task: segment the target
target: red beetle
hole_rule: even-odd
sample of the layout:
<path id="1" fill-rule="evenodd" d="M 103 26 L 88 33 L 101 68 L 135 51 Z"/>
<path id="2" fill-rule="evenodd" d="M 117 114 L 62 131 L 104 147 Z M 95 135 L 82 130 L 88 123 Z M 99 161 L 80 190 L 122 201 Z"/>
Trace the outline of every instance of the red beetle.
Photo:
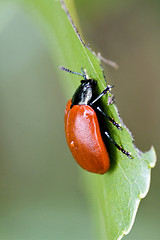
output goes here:
<path id="1" fill-rule="evenodd" d="M 121 125 L 116 122 L 110 117 L 102 111 L 97 102 L 101 97 L 111 90 L 112 86 L 108 85 L 104 91 L 98 96 L 97 89 L 97 81 L 92 79 L 88 79 L 85 72 L 81 73 L 77 73 L 63 67 L 60 67 L 60 69 L 71 73 L 80 75 L 84 77 L 84 80 L 82 80 L 80 85 L 74 94 L 71 100 L 68 101 L 65 111 L 65 127 L 66 139 L 73 156 L 78 164 L 84 169 L 88 171 L 93 173 L 104 174 L 109 170 L 110 166 L 110 158 L 103 139 L 106 136 L 111 140 L 116 147 L 126 155 L 131 158 L 131 154 L 126 151 L 113 140 L 110 136 L 106 130 L 102 133 L 101 127 L 99 123 L 102 119 L 102 115 L 109 119 L 117 128 L 121 130 Z"/>

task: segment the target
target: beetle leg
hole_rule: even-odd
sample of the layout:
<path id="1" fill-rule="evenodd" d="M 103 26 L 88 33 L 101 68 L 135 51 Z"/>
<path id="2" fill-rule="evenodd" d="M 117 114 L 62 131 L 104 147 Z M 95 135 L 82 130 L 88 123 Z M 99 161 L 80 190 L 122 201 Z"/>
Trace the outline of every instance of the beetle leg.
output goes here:
<path id="1" fill-rule="evenodd" d="M 133 158 L 131 155 L 131 153 L 125 150 L 120 146 L 112 139 L 107 131 L 105 131 L 105 134 L 110 140 L 117 148 L 119 150 L 124 154 L 131 159 Z"/>
<path id="2" fill-rule="evenodd" d="M 100 93 L 98 97 L 93 100 L 90 104 L 91 105 L 92 105 L 99 100 L 99 99 L 110 91 L 112 90 L 110 89 L 114 87 L 114 85 L 107 85 L 107 87 Z"/>
<path id="3" fill-rule="evenodd" d="M 122 130 L 121 126 L 122 125 L 118 123 L 112 118 L 102 111 L 102 109 L 98 106 L 95 108 L 106 117 L 110 122 L 120 130 Z"/>

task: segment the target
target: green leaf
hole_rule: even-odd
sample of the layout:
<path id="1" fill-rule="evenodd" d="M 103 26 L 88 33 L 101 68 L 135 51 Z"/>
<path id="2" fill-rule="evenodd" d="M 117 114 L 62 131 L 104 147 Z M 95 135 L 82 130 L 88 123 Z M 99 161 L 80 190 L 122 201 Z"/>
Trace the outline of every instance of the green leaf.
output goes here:
<path id="1" fill-rule="evenodd" d="M 148 152 L 144 153 L 140 152 L 133 144 L 131 134 L 122 122 L 118 114 L 116 106 L 114 104 L 107 106 L 107 96 L 104 96 L 102 102 L 105 112 L 123 126 L 123 130 L 119 130 L 110 123 L 106 122 L 110 134 L 113 139 L 126 150 L 132 153 L 133 159 L 130 159 L 116 149 L 114 145 L 107 140 L 108 150 L 110 155 L 111 167 L 109 171 L 102 176 L 85 172 L 85 177 L 89 184 L 90 189 L 91 187 L 90 197 L 98 202 L 98 210 L 101 233 L 101 239 L 106 239 L 113 240 L 120 239 L 129 232 L 133 224 L 138 207 L 141 199 L 145 197 L 149 189 L 150 181 L 151 168 L 154 167 L 156 160 L 156 156 L 153 146 Z M 89 76 L 97 80 L 100 91 L 104 89 L 106 85 L 103 75 L 99 60 L 82 44 L 70 23 L 66 14 L 59 1 L 53 0 L 30 0 L 16 1 L 17 0 L 11 2 L 17 2 L 26 8 L 40 28 L 47 42 L 48 48 L 53 58 L 54 64 L 58 73 L 62 80 L 61 83 L 68 96 L 72 96 L 76 86 L 79 84 L 79 80 L 78 76 L 70 75 L 64 72 L 60 72 L 58 68 L 61 65 L 79 72 L 82 66 L 86 69 Z M 72 0 L 70 2 L 69 10 L 72 16 L 76 19 L 76 14 Z M 107 78 L 107 84 L 109 84 L 109 80 Z"/>
<path id="2" fill-rule="evenodd" d="M 125 235 L 129 233 L 134 222 L 135 216 L 141 199 L 145 197 L 149 189 L 150 181 L 150 176 L 151 168 L 154 167 L 156 158 L 155 152 L 152 146 L 151 150 L 145 153 L 141 153 L 136 149 L 132 148 L 134 152 L 134 158 L 132 161 L 124 156 L 118 156 L 114 158 L 116 162 L 114 166 L 108 173 L 103 176 L 96 176 L 96 178 L 92 180 L 96 186 L 96 190 L 98 191 L 98 200 L 101 207 L 98 209 L 102 212 L 99 212 L 101 221 L 105 221 L 105 229 L 103 229 L 103 235 L 105 231 L 106 235 L 104 239 L 121 239 Z M 92 190 L 95 194 L 95 186 Z"/>

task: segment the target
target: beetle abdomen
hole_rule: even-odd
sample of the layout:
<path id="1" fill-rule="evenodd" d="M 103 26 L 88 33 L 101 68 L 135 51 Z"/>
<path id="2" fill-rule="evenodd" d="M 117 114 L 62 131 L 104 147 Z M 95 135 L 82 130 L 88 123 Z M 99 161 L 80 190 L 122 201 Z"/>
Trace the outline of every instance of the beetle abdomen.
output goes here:
<path id="1" fill-rule="evenodd" d="M 88 105 L 74 105 L 70 109 L 71 103 L 71 99 L 67 104 L 65 112 L 65 130 L 67 142 L 72 154 L 79 165 L 83 168 L 90 172 L 96 173 L 103 174 L 109 170 L 110 164 L 109 156 L 101 135 L 99 124 L 95 111 Z"/>

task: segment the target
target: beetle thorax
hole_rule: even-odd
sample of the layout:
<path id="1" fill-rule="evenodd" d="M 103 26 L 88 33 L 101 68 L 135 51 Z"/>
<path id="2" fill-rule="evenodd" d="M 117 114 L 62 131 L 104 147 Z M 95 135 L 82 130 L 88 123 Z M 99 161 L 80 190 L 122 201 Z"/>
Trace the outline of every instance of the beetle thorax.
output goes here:
<path id="1" fill-rule="evenodd" d="M 87 80 L 83 80 L 82 79 L 81 84 L 77 89 L 75 93 L 72 98 L 72 105 L 89 105 L 89 104 L 91 101 L 93 96 L 93 92 L 96 85 L 96 81 L 95 81 L 91 79 Z"/>

